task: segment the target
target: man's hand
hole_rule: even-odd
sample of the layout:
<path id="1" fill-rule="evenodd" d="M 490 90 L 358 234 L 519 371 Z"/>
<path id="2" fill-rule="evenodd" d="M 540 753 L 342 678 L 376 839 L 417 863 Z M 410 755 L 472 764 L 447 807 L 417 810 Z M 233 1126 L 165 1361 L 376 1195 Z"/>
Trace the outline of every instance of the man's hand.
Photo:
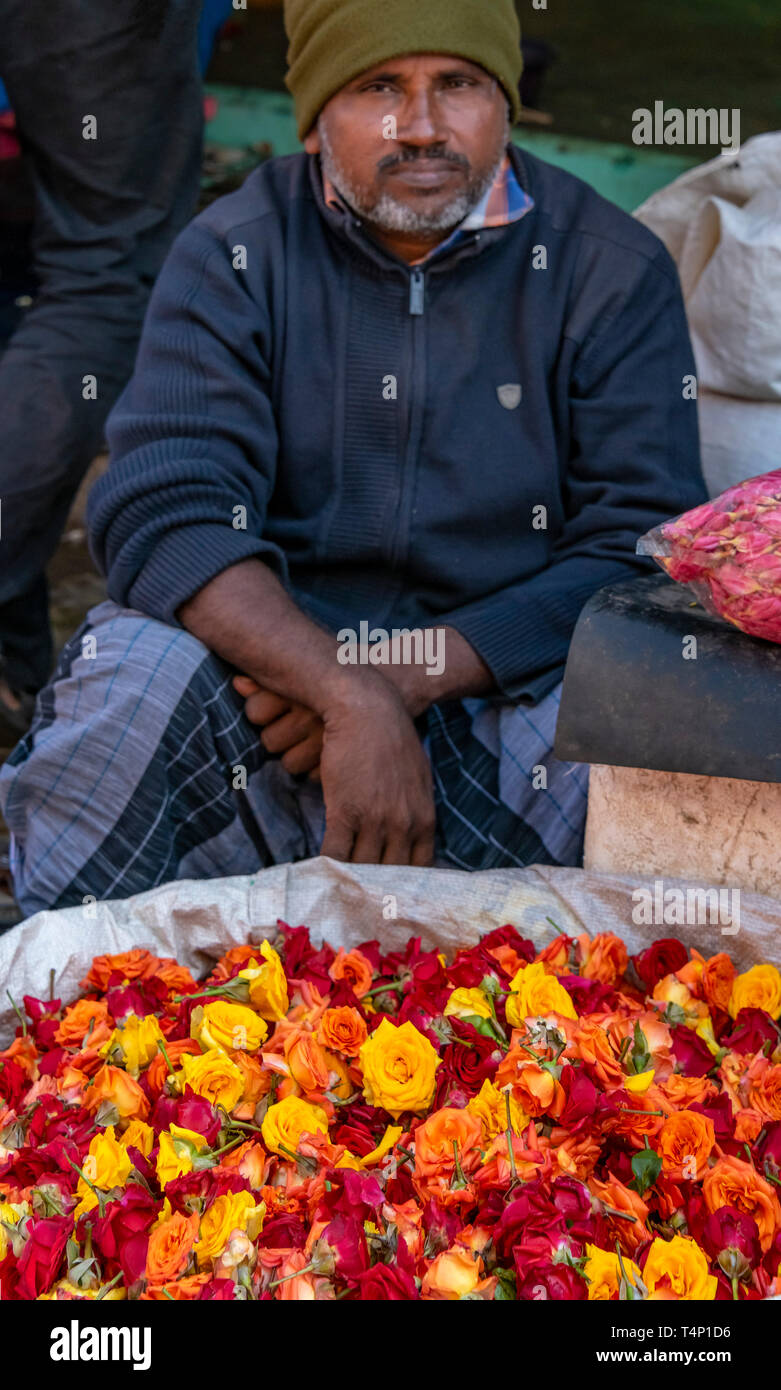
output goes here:
<path id="1" fill-rule="evenodd" d="M 431 771 L 414 724 L 397 693 L 381 678 L 368 675 L 357 679 L 347 697 L 324 713 L 324 735 L 320 770 L 326 813 L 326 832 L 321 849 L 322 855 L 351 862 L 427 866 L 432 862 L 436 819 Z"/>
<path id="2" fill-rule="evenodd" d="M 308 775 L 319 781 L 319 767 L 323 743 L 324 724 L 320 716 L 304 706 L 264 689 L 248 676 L 236 676 L 233 682 L 235 689 L 245 700 L 245 712 L 250 722 L 261 727 L 260 741 L 268 753 L 279 756 L 284 767 L 292 775 Z"/>

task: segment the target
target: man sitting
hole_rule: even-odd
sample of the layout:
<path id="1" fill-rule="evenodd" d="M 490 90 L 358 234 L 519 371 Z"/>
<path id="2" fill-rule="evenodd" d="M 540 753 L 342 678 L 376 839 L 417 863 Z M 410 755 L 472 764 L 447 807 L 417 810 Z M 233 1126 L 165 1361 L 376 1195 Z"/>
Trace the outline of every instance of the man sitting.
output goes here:
<path id="1" fill-rule="evenodd" d="M 129 895 L 172 879 L 231 875 L 320 853 L 355 862 L 482 868 L 579 862 L 588 773 L 551 755 L 564 661 L 579 610 L 598 588 L 647 568 L 634 554 L 635 539 L 658 522 L 703 500 L 695 406 L 685 388 L 694 368 L 675 268 L 658 239 L 580 182 L 509 144 L 509 119 L 518 115 L 519 34 L 512 0 L 286 0 L 291 86 L 306 154 L 272 160 L 191 224 L 177 242 L 153 294 L 134 377 L 110 420 L 111 468 L 90 497 L 91 539 L 112 600 L 97 607 L 64 651 L 54 682 L 40 695 L 35 722 L 0 776 L 19 900 L 24 911 Z"/>

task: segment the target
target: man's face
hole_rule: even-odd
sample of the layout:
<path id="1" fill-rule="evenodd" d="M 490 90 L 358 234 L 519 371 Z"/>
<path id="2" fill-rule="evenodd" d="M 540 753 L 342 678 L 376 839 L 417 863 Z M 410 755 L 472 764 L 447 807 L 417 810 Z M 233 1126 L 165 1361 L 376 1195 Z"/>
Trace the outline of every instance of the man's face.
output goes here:
<path id="1" fill-rule="evenodd" d="M 436 236 L 453 229 L 475 207 L 490 186 L 503 157 L 509 136 L 508 101 L 499 83 L 482 68 L 466 60 L 444 55 L 409 55 L 378 64 L 344 87 L 328 102 L 304 145 L 309 153 L 320 153 L 326 175 L 354 210 L 380 232 Z"/>

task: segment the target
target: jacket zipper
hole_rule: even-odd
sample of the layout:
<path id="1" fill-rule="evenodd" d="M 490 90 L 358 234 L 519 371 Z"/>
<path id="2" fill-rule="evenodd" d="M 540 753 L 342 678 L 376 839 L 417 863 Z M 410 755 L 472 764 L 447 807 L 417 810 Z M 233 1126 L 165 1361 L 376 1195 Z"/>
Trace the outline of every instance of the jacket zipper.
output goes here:
<path id="1" fill-rule="evenodd" d="M 404 547 L 401 532 L 404 519 L 404 506 L 410 478 L 414 471 L 414 457 L 419 445 L 420 387 L 418 380 L 418 351 L 417 346 L 422 326 L 417 323 L 425 316 L 425 274 L 422 269 L 413 268 L 410 275 L 409 304 L 409 314 L 412 320 L 410 367 L 410 377 L 408 389 L 408 402 L 407 437 L 395 513 L 391 554 L 391 568 L 395 569 Z"/>

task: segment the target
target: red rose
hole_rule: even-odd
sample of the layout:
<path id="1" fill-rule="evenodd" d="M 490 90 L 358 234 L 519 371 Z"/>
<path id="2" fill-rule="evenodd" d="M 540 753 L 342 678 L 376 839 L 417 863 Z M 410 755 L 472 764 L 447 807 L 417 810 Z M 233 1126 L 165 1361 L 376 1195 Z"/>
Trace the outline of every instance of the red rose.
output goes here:
<path id="1" fill-rule="evenodd" d="M 30 1084 L 29 1080 L 21 1066 L 13 1057 L 0 1062 L 0 1095 L 6 1102 L 9 1107 L 15 1110 L 20 1108 L 20 1104 Z"/>
<path id="2" fill-rule="evenodd" d="M 93 1246 L 108 1265 L 121 1268 L 126 1284 L 132 1284 L 144 1275 L 150 1229 L 159 1216 L 159 1204 L 150 1194 L 135 1183 L 127 1187 L 121 1198 L 108 1204 L 105 1216 L 92 1221 Z"/>
<path id="3" fill-rule="evenodd" d="M 299 1216 L 289 1213 L 281 1213 L 265 1221 L 261 1234 L 256 1242 L 259 1247 L 267 1249 L 304 1249 L 309 1228 Z"/>
<path id="4" fill-rule="evenodd" d="M 528 1272 L 516 1261 L 517 1287 L 517 1294 L 519 1301 L 532 1300 L 580 1301 L 588 1299 L 588 1292 L 586 1282 L 572 1266 L 562 1263 L 556 1264 L 552 1263 L 536 1265 Z"/>
<path id="5" fill-rule="evenodd" d="M 566 1102 L 558 1122 L 564 1128 L 571 1129 L 581 1121 L 595 1114 L 599 1095 L 597 1088 L 582 1068 L 570 1065 L 562 1068 L 560 1081 L 566 1097 Z"/>
<path id="6" fill-rule="evenodd" d="M 419 1299 L 419 1292 L 412 1276 L 398 1267 L 385 1265 L 375 1265 L 360 1276 L 359 1283 L 359 1301 L 410 1301 Z"/>
<path id="7" fill-rule="evenodd" d="M 73 1222 L 70 1216 L 33 1219 L 28 1225 L 26 1242 L 19 1260 L 19 1271 L 18 1294 L 20 1298 L 34 1300 L 42 1293 L 47 1292 L 58 1276 L 67 1241 L 73 1229 Z"/>
<path id="8" fill-rule="evenodd" d="M 714 1067 L 714 1059 L 705 1042 L 691 1029 L 685 1026 L 676 1026 L 670 1029 L 672 1040 L 672 1049 L 679 1071 L 688 1076 L 704 1076 Z"/>
<path id="9" fill-rule="evenodd" d="M 760 1052 L 766 1043 L 771 1043 L 775 1047 L 779 1040 L 779 1032 L 769 1015 L 765 1011 L 758 1008 L 744 1008 L 739 1011 L 731 1029 L 720 1038 L 721 1045 L 742 1054 L 752 1054 Z"/>
<path id="10" fill-rule="evenodd" d="M 198 1301 L 205 1300 L 234 1301 L 235 1287 L 234 1280 L 226 1279 L 212 1279 L 201 1288 Z"/>
<path id="11" fill-rule="evenodd" d="M 336 1276 L 341 1279 L 352 1280 L 359 1278 L 369 1267 L 369 1253 L 362 1223 L 338 1213 L 322 1232 L 321 1238 L 331 1250 L 334 1258 Z"/>
<path id="12" fill-rule="evenodd" d="M 703 1225 L 702 1244 L 710 1259 L 717 1261 L 720 1268 L 730 1278 L 742 1278 L 759 1264 L 762 1256 L 757 1225 L 752 1217 L 736 1208 L 724 1206 L 709 1215 Z"/>
<path id="13" fill-rule="evenodd" d="M 335 958 L 335 951 L 325 943 L 319 951 L 315 951 L 311 944 L 309 930 L 303 926 L 293 928 L 280 921 L 278 925 L 283 938 L 281 955 L 288 980 L 305 980 L 314 984 L 322 996 L 332 992 L 333 984 L 328 973 L 329 969 Z"/>
<path id="14" fill-rule="evenodd" d="M 688 1110 L 702 1114 L 710 1118 L 714 1126 L 716 1142 L 722 1144 L 733 1136 L 735 1127 L 731 1098 L 724 1092 L 706 1103 L 696 1102 L 689 1103 Z"/>
<path id="15" fill-rule="evenodd" d="M 659 939 L 644 951 L 631 958 L 637 974 L 650 996 L 655 986 L 663 977 L 680 969 L 688 962 L 688 953 L 682 942 L 675 937 Z"/>

